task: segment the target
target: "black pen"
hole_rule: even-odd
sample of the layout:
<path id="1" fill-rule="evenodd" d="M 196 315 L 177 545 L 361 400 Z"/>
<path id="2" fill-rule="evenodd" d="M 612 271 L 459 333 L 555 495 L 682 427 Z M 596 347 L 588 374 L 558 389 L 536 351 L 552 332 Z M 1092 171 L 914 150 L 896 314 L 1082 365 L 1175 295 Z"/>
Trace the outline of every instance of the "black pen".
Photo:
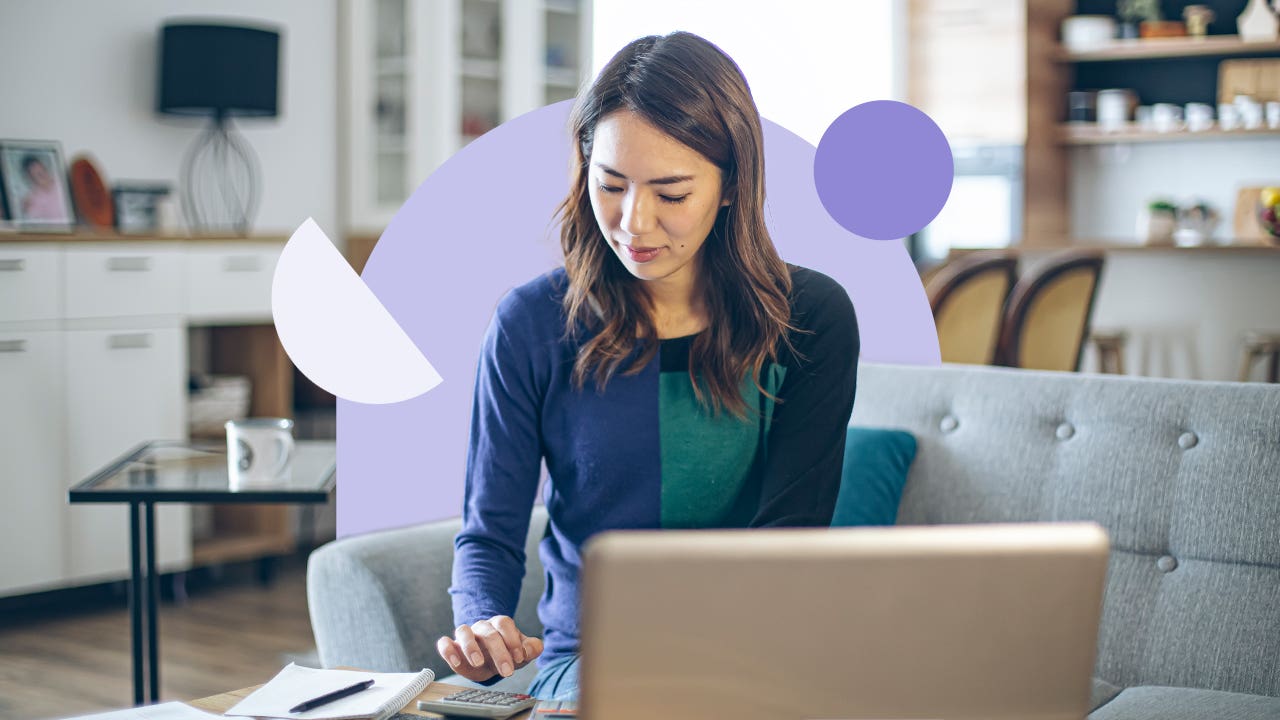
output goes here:
<path id="1" fill-rule="evenodd" d="M 365 690 L 373 686 L 375 680 L 369 679 L 301 703 L 289 709 L 290 713 L 304 712 Z"/>

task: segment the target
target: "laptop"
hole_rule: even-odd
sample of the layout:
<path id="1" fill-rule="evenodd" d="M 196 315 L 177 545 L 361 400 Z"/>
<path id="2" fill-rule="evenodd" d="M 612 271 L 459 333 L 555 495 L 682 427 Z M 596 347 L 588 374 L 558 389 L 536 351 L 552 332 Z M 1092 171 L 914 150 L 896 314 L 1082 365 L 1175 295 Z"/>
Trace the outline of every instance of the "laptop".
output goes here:
<path id="1" fill-rule="evenodd" d="M 610 532 L 594 537 L 585 551 L 582 592 L 582 659 L 578 710 L 585 719 L 667 718 L 799 719 L 1082 720 L 1088 711 L 1109 544 L 1104 530 L 1093 523 L 1030 524 L 823 529 Z"/>

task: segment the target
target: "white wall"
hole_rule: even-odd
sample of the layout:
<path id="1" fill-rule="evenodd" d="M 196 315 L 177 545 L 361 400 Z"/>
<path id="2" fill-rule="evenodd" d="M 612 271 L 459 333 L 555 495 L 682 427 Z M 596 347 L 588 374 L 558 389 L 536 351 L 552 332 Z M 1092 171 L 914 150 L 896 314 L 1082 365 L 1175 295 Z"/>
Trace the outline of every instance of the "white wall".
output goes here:
<path id="1" fill-rule="evenodd" d="M 599 0 L 594 4 L 593 78 L 615 53 L 635 38 L 685 29 L 716 43 L 737 62 L 747 79 L 762 116 L 789 129 L 816 145 L 829 124 L 846 110 L 862 102 L 878 99 L 903 99 L 901 64 L 904 1 L 898 0 L 807 0 L 781 3 L 776 0 L 650 0 L 636 3 Z"/>
<path id="2" fill-rule="evenodd" d="M 1280 255 L 1263 252 L 1166 251 L 1145 250 L 1108 252 L 1103 276 L 1095 302 L 1092 323 L 1095 330 L 1124 330 L 1128 336 L 1124 354 L 1126 373 L 1146 376 L 1209 380 L 1238 380 L 1244 352 L 1243 339 L 1246 331 L 1280 331 L 1276 310 L 1280 305 Z M 1096 355 L 1091 347 L 1081 369 L 1092 370 L 1097 367 Z M 1262 380 L 1262 363 L 1257 364 L 1250 379 Z"/>
<path id="3" fill-rule="evenodd" d="M 1074 238 L 1134 240 L 1137 214 L 1150 198 L 1166 195 L 1180 203 L 1201 197 L 1219 210 L 1222 220 L 1215 233 L 1216 238 L 1231 238 L 1236 193 L 1240 187 L 1280 184 L 1280 138 L 1259 138 L 1085 146 L 1073 148 L 1070 154 L 1072 168 L 1070 186 L 1071 230 Z"/>
<path id="4" fill-rule="evenodd" d="M 94 0 L 3 0 L 0 11 L 0 138 L 61 141 L 65 160 L 86 151 L 93 155 L 108 184 L 121 180 L 164 180 L 176 187 L 182 156 L 202 128 L 201 121 L 159 116 L 154 112 L 158 29 L 164 19 L 176 16 L 251 20 L 282 26 L 280 117 L 237 124 L 260 158 L 263 179 L 261 202 L 254 228 L 255 233 L 290 232 L 309 215 L 337 235 L 337 55 L 336 0 L 129 0 L 123 3 Z"/>

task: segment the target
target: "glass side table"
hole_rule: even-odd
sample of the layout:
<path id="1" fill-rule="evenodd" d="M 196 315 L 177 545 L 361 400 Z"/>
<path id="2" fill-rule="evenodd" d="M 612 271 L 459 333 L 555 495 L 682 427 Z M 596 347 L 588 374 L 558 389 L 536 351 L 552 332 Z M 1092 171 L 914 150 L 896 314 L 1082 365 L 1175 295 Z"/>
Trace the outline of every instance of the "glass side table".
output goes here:
<path id="1" fill-rule="evenodd" d="M 296 441 L 294 455 L 287 471 L 269 483 L 255 482 L 252 487 L 233 487 L 229 477 L 225 446 L 174 441 L 153 441 L 142 444 L 69 490 L 70 503 L 129 503 L 130 509 L 131 577 L 129 599 L 131 617 L 134 700 L 138 705 L 159 700 L 159 673 L 157 612 L 159 588 L 155 564 L 154 504 L 161 502 L 188 503 L 325 503 L 336 483 L 336 444 L 332 441 Z M 144 682 L 143 645 L 146 649 L 147 682 Z"/>

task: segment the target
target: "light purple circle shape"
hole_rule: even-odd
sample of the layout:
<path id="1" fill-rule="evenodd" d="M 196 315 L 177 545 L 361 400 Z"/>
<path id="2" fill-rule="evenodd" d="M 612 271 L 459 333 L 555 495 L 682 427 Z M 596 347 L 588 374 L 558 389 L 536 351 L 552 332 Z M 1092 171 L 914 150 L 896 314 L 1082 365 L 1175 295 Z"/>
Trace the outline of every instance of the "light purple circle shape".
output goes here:
<path id="1" fill-rule="evenodd" d="M 507 291 L 560 264 L 559 228 L 552 215 L 568 189 L 569 143 L 566 131 L 570 102 L 564 102 L 527 113 L 492 130 L 457 153 L 417 188 L 383 233 L 363 272 L 363 279 L 441 375 L 444 382 L 424 395 L 392 405 L 369 405 L 338 399 L 338 534 L 342 536 L 458 516 L 461 512 L 474 381 L 481 340 L 498 301 Z M 931 312 L 918 275 L 903 246 L 851 237 L 822 208 L 813 183 L 814 146 L 779 126 L 764 122 L 768 196 L 765 221 L 783 259 L 828 274 L 848 289 L 858 317 L 863 362 L 935 365 L 941 361 Z"/>
<path id="2" fill-rule="evenodd" d="M 819 197 L 827 212 L 842 226 L 856 235 L 877 240 L 895 240 L 911 235 L 928 225 L 943 207 L 951 190 L 954 176 L 954 161 L 949 144 L 941 130 L 926 114 L 904 102 L 879 100 L 860 104 L 845 112 L 830 125 L 819 142 L 813 168 L 814 178 Z"/>

